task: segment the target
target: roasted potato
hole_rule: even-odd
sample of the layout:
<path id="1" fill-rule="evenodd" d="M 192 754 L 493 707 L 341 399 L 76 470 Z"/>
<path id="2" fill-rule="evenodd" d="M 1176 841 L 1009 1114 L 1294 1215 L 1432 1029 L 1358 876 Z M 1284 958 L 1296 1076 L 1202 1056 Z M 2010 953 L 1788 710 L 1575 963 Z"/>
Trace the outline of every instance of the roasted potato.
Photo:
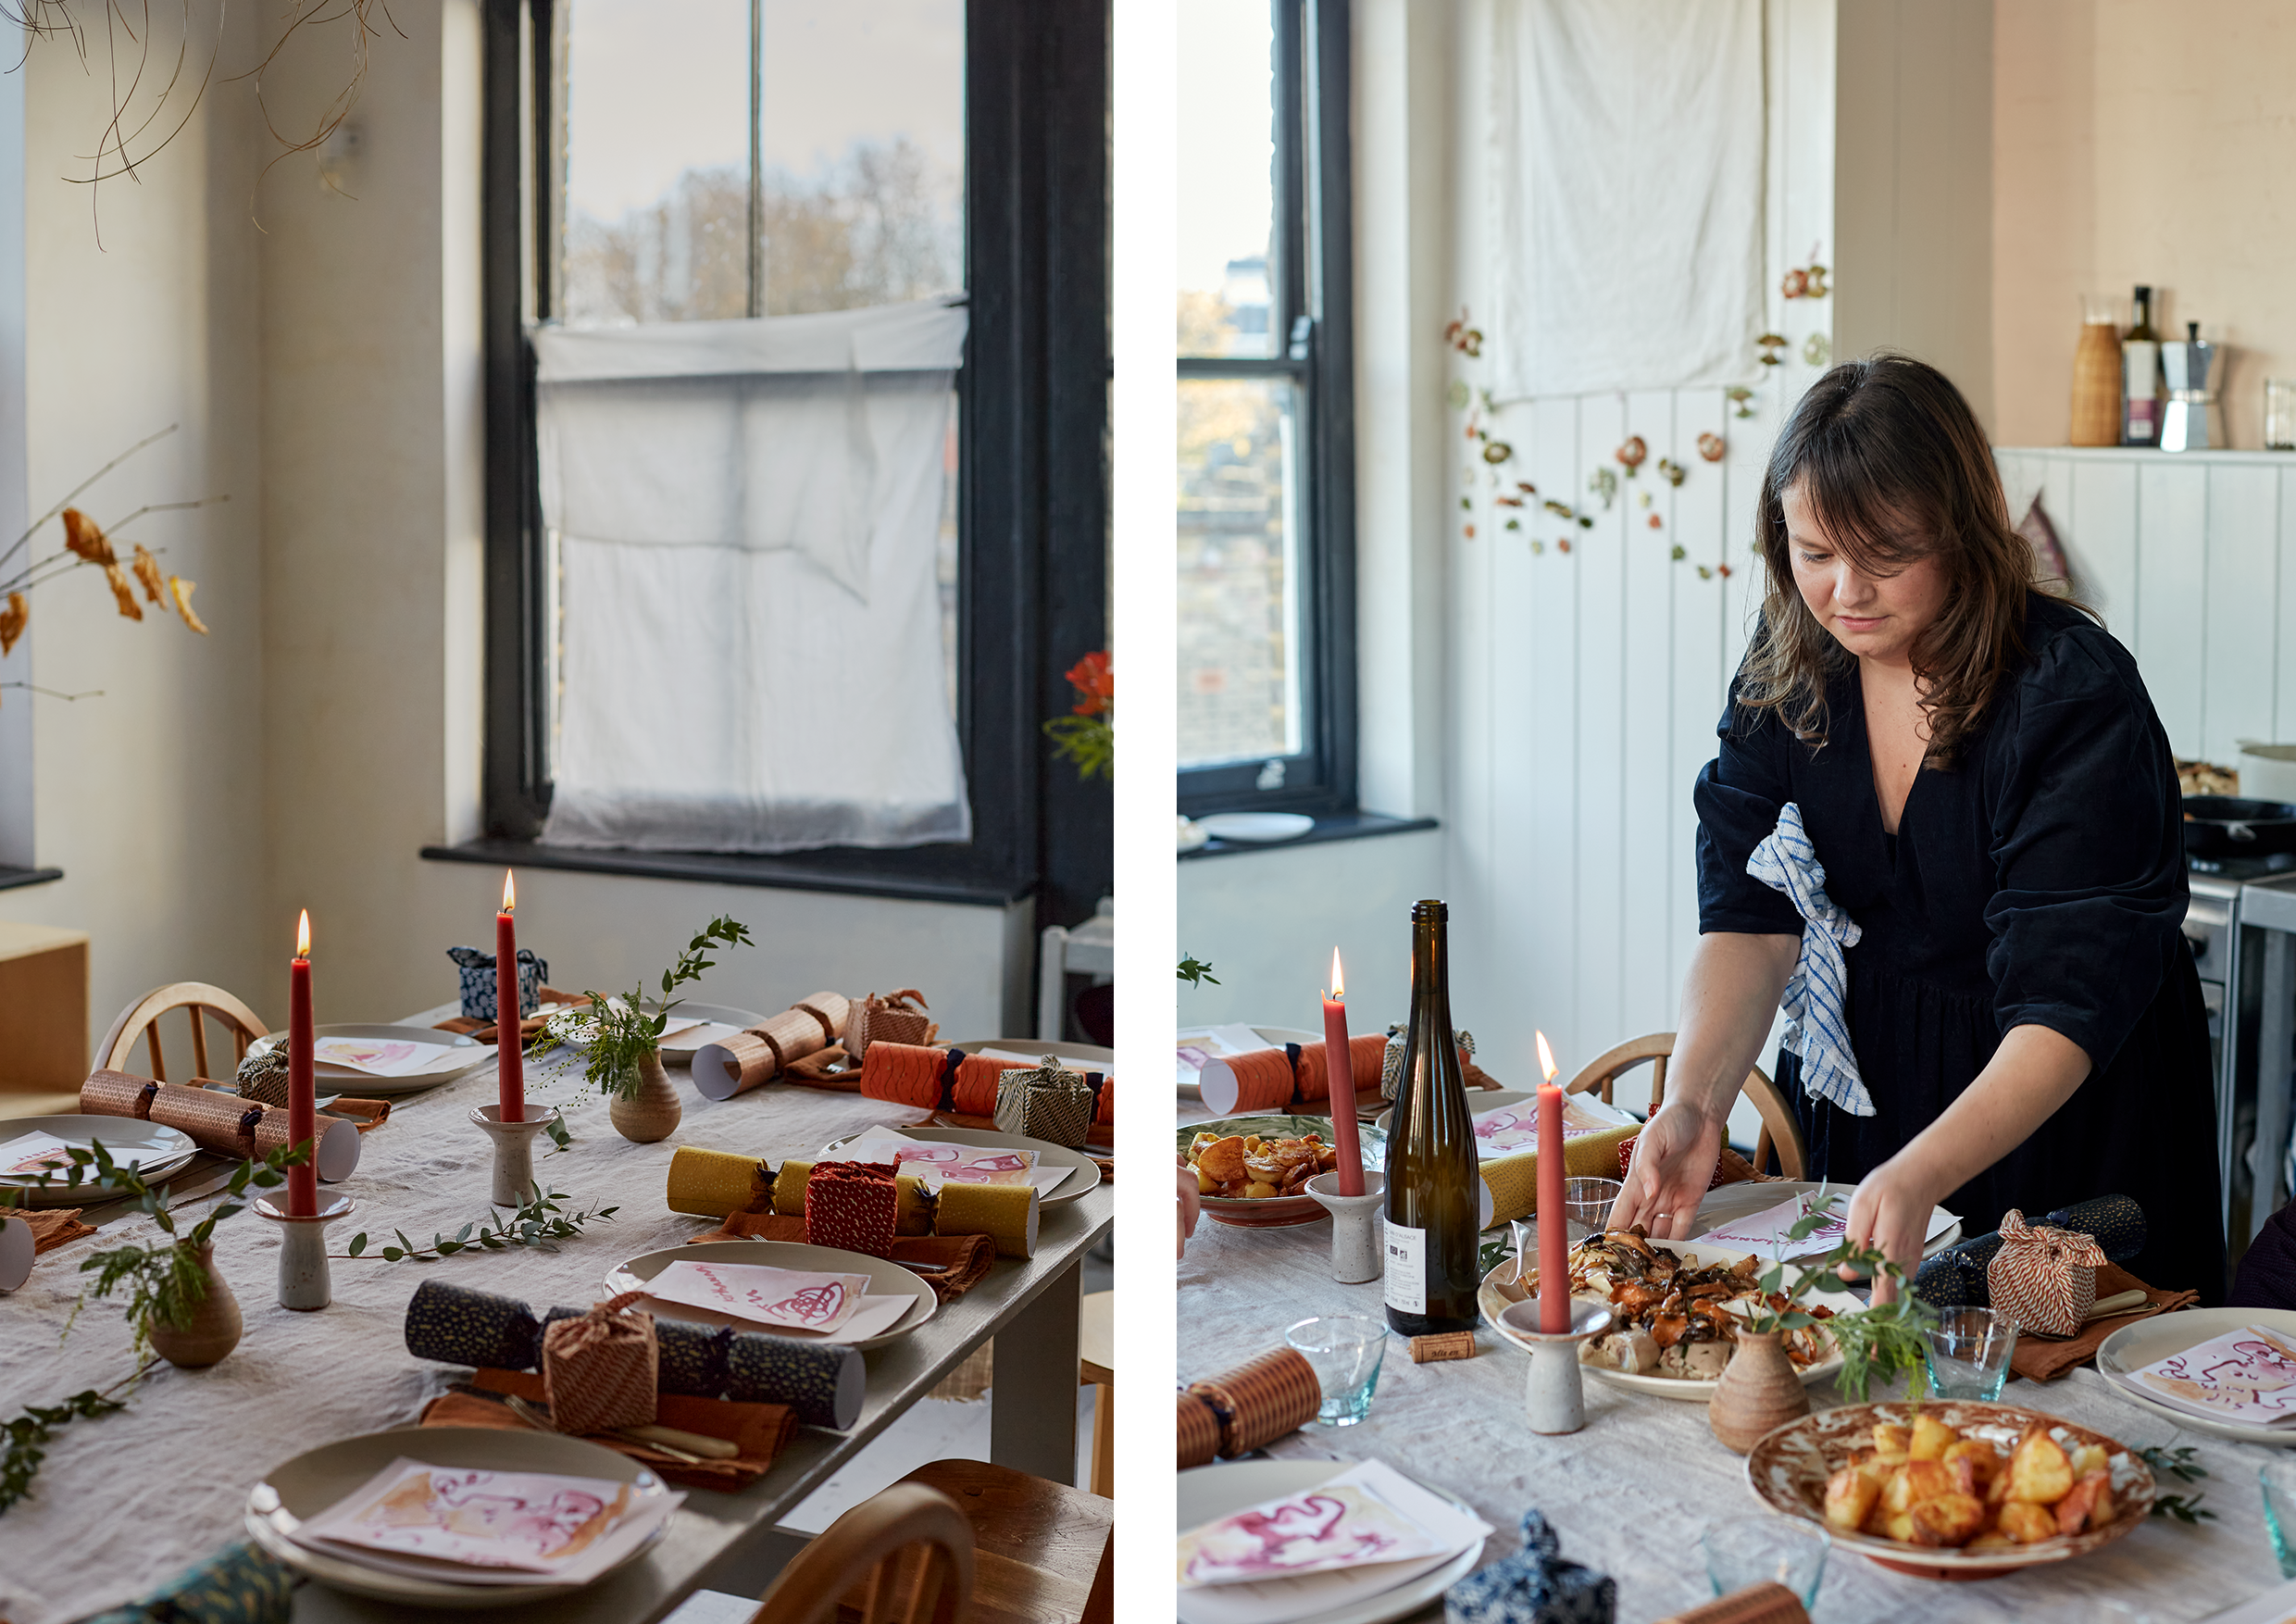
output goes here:
<path id="1" fill-rule="evenodd" d="M 1910 1511 L 1914 1543 L 1928 1546 L 1961 1546 L 1978 1534 L 1986 1519 L 1985 1508 L 1976 1497 L 1959 1493 L 1945 1493 L 1915 1505 Z"/>
<path id="2" fill-rule="evenodd" d="M 2021 1501 L 2012 1501 L 2000 1507 L 1997 1523 L 2000 1531 L 2016 1543 L 2026 1544 L 2054 1537 L 2058 1530 L 2056 1518 L 2048 1507 Z"/>
<path id="3" fill-rule="evenodd" d="M 1242 1196 L 1247 1199 L 1265 1199 L 1273 1197 L 1279 1193 L 1279 1188 L 1275 1185 L 1261 1181 L 1251 1181 L 1246 1184 L 1242 1193 Z"/>
<path id="4" fill-rule="evenodd" d="M 2096 1471 L 2109 1470 L 2109 1455 L 2102 1445 L 2090 1444 L 2078 1446 L 2069 1454 L 2076 1482 Z"/>
<path id="5" fill-rule="evenodd" d="M 1955 1490 L 1952 1474 L 1940 1462 L 1933 1460 L 1915 1460 L 1908 1462 L 1892 1476 L 1881 1493 L 1885 1507 L 1892 1516 L 1908 1510 L 1922 1502 Z"/>
<path id="6" fill-rule="evenodd" d="M 2063 1499 L 2075 1484 L 2072 1465 L 2062 1446 L 2045 1433 L 2034 1428 L 2020 1442 L 2010 1463 L 2008 1500 L 2049 1506 Z"/>
<path id="7" fill-rule="evenodd" d="M 1941 1458 L 1949 1447 L 1957 1441 L 1957 1433 L 1931 1415 L 1923 1414 L 1917 1417 L 1911 1429 L 1907 1452 L 1913 1460 L 1934 1460 Z"/>
<path id="8" fill-rule="evenodd" d="M 2016 1543 L 1997 1527 L 1989 1530 L 1973 1539 L 1965 1548 L 1969 1550 L 2013 1548 Z"/>
<path id="9" fill-rule="evenodd" d="M 1884 1517 L 1881 1531 L 1885 1537 L 1901 1543 L 1910 1544 L 1915 1543 L 1915 1525 L 1911 1512 L 1907 1511 Z"/>
<path id="10" fill-rule="evenodd" d="M 2115 1513 L 2108 1472 L 2100 1470 L 2078 1479 L 2071 1490 L 2055 1506 L 2055 1528 L 2058 1534 L 2070 1535 L 2110 1521 Z"/>
<path id="11" fill-rule="evenodd" d="M 1879 1483 L 1856 1466 L 1845 1466 L 1835 1472 L 1828 1480 L 1822 1515 L 1828 1525 L 1845 1532 L 1860 1530 L 1879 1496 Z"/>
<path id="12" fill-rule="evenodd" d="M 1878 1453 L 1884 1455 L 1904 1455 L 1910 1453 L 1911 1431 L 1907 1427 L 1888 1423 L 1877 1423 L 1873 1430 L 1874 1443 Z"/>
<path id="13" fill-rule="evenodd" d="M 1247 1150 L 1247 1140 L 1232 1135 L 1214 1141 L 1197 1153 L 1195 1159 L 1200 1174 L 1206 1174 L 1222 1184 L 1237 1181 L 1242 1174 Z"/>
<path id="14" fill-rule="evenodd" d="M 1967 1461 L 1974 1481 L 1980 1486 L 1989 1485 L 1999 1473 L 2003 1458 L 1993 1445 L 1982 1440 L 1962 1439 L 1948 1445 L 1941 1457 L 1952 1470 L 1957 1461 Z"/>

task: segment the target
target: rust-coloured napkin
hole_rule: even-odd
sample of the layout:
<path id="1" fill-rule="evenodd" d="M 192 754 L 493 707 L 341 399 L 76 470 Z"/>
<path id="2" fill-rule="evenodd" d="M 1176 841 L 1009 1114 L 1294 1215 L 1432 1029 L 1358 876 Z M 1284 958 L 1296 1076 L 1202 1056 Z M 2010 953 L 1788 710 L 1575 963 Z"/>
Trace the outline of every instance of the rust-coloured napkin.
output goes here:
<path id="1" fill-rule="evenodd" d="M 992 1131 L 998 1131 L 993 1117 L 978 1116 L 952 1111 L 936 1111 L 924 1122 L 901 1125 L 908 1128 L 930 1124 Z M 1114 1155 L 1113 1124 L 1096 1120 L 1088 1126 L 1086 1143 L 1078 1149 L 1088 1155 Z"/>
<path id="2" fill-rule="evenodd" d="M 2053 1380 L 2091 1358 L 2104 1339 L 2115 1330 L 2146 1318 L 2191 1306 L 2199 1300 L 2197 1291 L 2170 1292 L 2154 1289 L 2115 1264 L 2108 1263 L 2096 1270 L 2096 1295 L 2100 1300 L 2135 1288 L 2147 1292 L 2150 1306 L 2090 1322 L 2076 1336 L 2062 1340 L 2020 1335 L 2011 1356 L 2014 1374 L 2037 1382 Z"/>
<path id="3" fill-rule="evenodd" d="M 735 1443 L 742 1451 L 736 1457 L 688 1464 L 643 1443 L 606 1433 L 587 1440 L 639 1460 L 665 1480 L 685 1486 L 731 1493 L 751 1485 L 766 1473 L 795 1428 L 794 1411 L 781 1405 L 742 1403 L 663 1393 L 657 1396 L 657 1424 Z M 431 1400 L 422 1410 L 420 1425 L 531 1430 L 505 1405 L 473 1393 L 449 1393 Z M 545 1380 L 537 1373 L 482 1368 L 475 1372 L 471 1384 L 486 1391 L 517 1395 L 538 1406 L 545 1404 Z"/>
<path id="4" fill-rule="evenodd" d="M 392 1103 L 387 1099 L 370 1099 L 338 1096 L 328 1106 L 329 1113 L 353 1119 L 359 1133 L 365 1134 L 389 1119 Z"/>
<path id="5" fill-rule="evenodd" d="M 944 1304 L 962 1295 L 986 1275 L 995 1257 L 995 1242 L 988 1235 L 935 1236 L 895 1237 L 889 1257 L 895 1263 L 945 1266 L 946 1272 L 923 1276 Z M 720 1229 L 691 1237 L 690 1243 L 751 1239 L 805 1243 L 805 1221 L 801 1216 L 761 1213 L 735 1213 L 726 1217 Z"/>
<path id="6" fill-rule="evenodd" d="M 497 1031 L 495 1022 L 458 1016 L 435 1023 L 434 1029 L 468 1036 L 480 1044 L 496 1042 Z M 540 1001 L 544 1006 L 564 1005 L 579 1007 L 587 1007 L 591 1000 L 582 995 L 567 993 L 545 986 L 540 989 Z M 520 1022 L 521 1043 L 530 1042 L 540 1033 L 550 1017 L 538 1015 Z M 553 1014 L 565 1012 L 554 1009 Z"/>
<path id="7" fill-rule="evenodd" d="M 1808 1624 L 1809 1616 L 1791 1589 L 1774 1581 L 1766 1581 L 1660 1620 L 1658 1624 Z"/>
<path id="8" fill-rule="evenodd" d="M 52 1208 L 20 1211 L 14 1215 L 23 1218 L 33 1232 L 36 1256 L 76 1240 L 97 1232 L 95 1227 L 80 1222 L 81 1208 Z"/>

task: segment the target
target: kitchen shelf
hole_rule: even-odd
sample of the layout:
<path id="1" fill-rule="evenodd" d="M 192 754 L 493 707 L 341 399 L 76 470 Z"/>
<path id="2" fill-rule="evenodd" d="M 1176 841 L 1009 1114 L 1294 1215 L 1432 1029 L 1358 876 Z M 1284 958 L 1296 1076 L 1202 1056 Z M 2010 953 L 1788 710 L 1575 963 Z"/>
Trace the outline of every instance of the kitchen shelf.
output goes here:
<path id="1" fill-rule="evenodd" d="M 1996 456 L 2030 456 L 2096 462 L 2128 461 L 2132 462 L 2259 464 L 2277 463 L 2296 466 L 2296 451 L 2236 450 L 2198 450 L 2170 453 L 2144 447 L 1995 446 Z"/>

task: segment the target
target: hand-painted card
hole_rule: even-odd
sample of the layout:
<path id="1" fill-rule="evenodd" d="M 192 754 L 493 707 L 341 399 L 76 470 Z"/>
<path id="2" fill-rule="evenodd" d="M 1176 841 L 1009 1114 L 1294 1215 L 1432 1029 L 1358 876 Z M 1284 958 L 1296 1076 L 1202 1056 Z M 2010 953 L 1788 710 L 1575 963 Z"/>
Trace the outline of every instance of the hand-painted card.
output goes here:
<path id="1" fill-rule="evenodd" d="M 1516 1105 L 1496 1107 L 1475 1116 L 1472 1120 L 1480 1159 L 1489 1159 L 1537 1149 L 1538 1116 L 1535 1099 Z M 1631 1118 L 1617 1114 L 1614 1118 L 1599 1102 L 1575 1095 L 1564 1098 L 1563 1126 L 1566 1142 L 1631 1125 Z"/>
<path id="2" fill-rule="evenodd" d="M 0 1143 L 0 1178 L 20 1181 L 35 1178 L 45 1169 L 69 1168 L 68 1143 L 50 1133 L 34 1131 Z"/>
<path id="3" fill-rule="evenodd" d="M 421 1075 L 470 1056 L 470 1050 L 457 1051 L 454 1046 L 408 1041 L 320 1036 L 313 1041 L 313 1061 L 380 1077 L 393 1078 Z"/>
<path id="4" fill-rule="evenodd" d="M 744 1319 L 817 1332 L 835 1331 L 858 1311 L 870 1280 L 867 1275 L 818 1273 L 783 1269 L 760 1265 L 718 1264 L 681 1259 L 671 1263 L 644 1286 L 649 1296 L 709 1308 Z"/>
<path id="5" fill-rule="evenodd" d="M 1181 1534 L 1178 1546 L 1178 1582 L 1181 1589 L 1283 1579 L 1443 1555 L 1448 1543 L 1396 1505 L 1390 1468 L 1370 1461 L 1319 1486 L 1264 1503 Z"/>
<path id="6" fill-rule="evenodd" d="M 1040 1168 L 1036 1151 L 919 1140 L 890 1134 L 868 1133 L 834 1150 L 824 1148 L 820 1158 L 895 1164 L 898 1173 L 919 1177 L 929 1187 L 936 1189 L 944 1182 L 1030 1184 L 1045 1193 L 1067 1180 L 1068 1167 Z"/>
<path id="7" fill-rule="evenodd" d="M 1796 1241 L 1789 1233 L 1806 1213 L 1817 1207 L 1820 1196 L 1805 1193 L 1694 1237 L 1701 1243 L 1754 1254 L 1772 1260 L 1801 1260 L 1817 1257 L 1838 1246 L 1844 1236 L 1853 1186 L 1825 1193 L 1826 1217 L 1816 1228 Z M 1940 1207 L 1932 1211 L 1924 1240 L 1934 1240 L 1959 1220 L 1956 1216 Z"/>
<path id="8" fill-rule="evenodd" d="M 2296 1419 L 2296 1344 L 2270 1331 L 2252 1326 L 2209 1340 L 2130 1373 L 2128 1379 L 2149 1395 L 2176 1407 L 2218 1419 L 2250 1425 L 2268 1425 Z"/>
<path id="9" fill-rule="evenodd" d="M 380 1551 L 489 1568 L 523 1569 L 546 1575 L 572 1564 L 609 1531 L 631 1509 L 630 1485 L 604 1480 L 439 1467 L 402 1458 L 355 1493 L 302 1526 L 306 1537 Z"/>

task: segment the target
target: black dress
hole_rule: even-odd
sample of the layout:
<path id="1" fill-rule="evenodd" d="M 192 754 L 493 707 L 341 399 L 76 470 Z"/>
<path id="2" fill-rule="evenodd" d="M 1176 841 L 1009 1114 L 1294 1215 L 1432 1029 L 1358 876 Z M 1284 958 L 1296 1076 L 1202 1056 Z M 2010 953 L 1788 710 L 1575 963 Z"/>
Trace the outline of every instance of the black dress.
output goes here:
<path id="1" fill-rule="evenodd" d="M 1746 861 L 1788 801 L 1798 802 L 1832 898 L 1863 930 L 1848 954 L 1848 1023 L 1860 1072 L 1878 1114 L 1863 1118 L 1803 1092 L 1798 1060 L 1780 1050 L 1777 1076 L 1802 1119 L 1813 1178 L 1858 1181 L 1939 1117 L 1989 1062 L 2003 1032 L 2020 1024 L 2044 1025 L 2078 1043 L 2094 1067 L 2077 1093 L 2024 1143 L 1944 1201 L 1972 1236 L 1993 1229 L 2012 1206 L 2032 1217 L 2110 1192 L 2133 1196 L 2148 1217 L 2148 1246 L 2125 1266 L 2148 1283 L 2222 1298 L 2224 1258 L 2210 1044 L 2197 971 L 2179 929 L 2189 903 L 2178 786 L 2167 742 L 2129 654 L 2086 616 L 2037 593 L 2028 600 L 2026 668 L 2002 685 L 1953 768 L 1919 772 L 1892 838 L 1882 828 L 1854 665 L 1828 682 L 1828 743 L 1816 750 L 1796 741 L 1773 711 L 1726 711 L 1719 752 L 1696 786 L 1701 932 L 1800 933 L 1802 918 L 1788 898 L 1745 873 Z"/>

